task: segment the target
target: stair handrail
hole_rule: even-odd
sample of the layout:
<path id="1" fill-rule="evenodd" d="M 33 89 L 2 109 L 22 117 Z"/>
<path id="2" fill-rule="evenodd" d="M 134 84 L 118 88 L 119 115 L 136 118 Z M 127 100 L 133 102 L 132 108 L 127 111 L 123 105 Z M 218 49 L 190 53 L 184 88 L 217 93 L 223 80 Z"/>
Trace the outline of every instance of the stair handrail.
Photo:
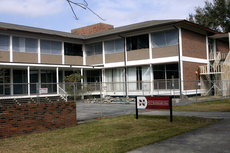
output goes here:
<path id="1" fill-rule="evenodd" d="M 223 64 L 224 65 L 229 65 L 230 61 L 230 52 L 228 52 L 228 53 Z"/>
<path id="2" fill-rule="evenodd" d="M 59 90 L 59 94 L 66 102 L 67 100 L 68 94 L 64 89 L 59 86 L 61 85 L 58 85 Z"/>
<path id="3" fill-rule="evenodd" d="M 217 55 L 213 64 L 214 73 L 215 71 L 216 73 L 216 69 L 217 69 L 221 59 L 221 53 L 220 52 L 217 52 L 216 56 Z"/>

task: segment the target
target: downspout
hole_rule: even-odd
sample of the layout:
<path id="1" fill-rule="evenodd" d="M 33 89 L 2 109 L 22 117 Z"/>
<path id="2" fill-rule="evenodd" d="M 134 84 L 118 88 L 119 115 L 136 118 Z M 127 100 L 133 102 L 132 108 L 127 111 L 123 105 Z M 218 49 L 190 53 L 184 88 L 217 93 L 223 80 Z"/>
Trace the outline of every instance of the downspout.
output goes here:
<path id="1" fill-rule="evenodd" d="M 179 37 L 180 37 L 179 33 L 179 29 L 173 24 L 172 26 L 178 31 L 178 55 L 179 59 L 178 63 L 179 77 L 179 84 L 180 94 L 180 98 L 181 100 L 182 88 L 181 83 L 182 85 L 181 80 L 181 66 L 180 62 L 181 64 L 180 51 L 180 44 Z"/>
<path id="2" fill-rule="evenodd" d="M 126 98 L 128 98 L 128 94 L 127 81 L 127 65 L 126 59 L 126 55 L 125 51 L 126 53 L 125 44 L 125 39 L 126 41 L 125 37 L 122 36 L 118 34 L 118 36 L 124 39 L 124 59 L 125 73 L 125 92 Z"/>

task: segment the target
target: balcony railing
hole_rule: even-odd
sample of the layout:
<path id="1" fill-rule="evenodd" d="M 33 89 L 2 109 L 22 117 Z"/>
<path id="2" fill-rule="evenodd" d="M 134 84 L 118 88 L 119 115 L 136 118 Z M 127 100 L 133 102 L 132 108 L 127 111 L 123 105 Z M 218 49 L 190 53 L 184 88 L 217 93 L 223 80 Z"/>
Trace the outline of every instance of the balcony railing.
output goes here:
<path id="1" fill-rule="evenodd" d="M 212 66 L 203 65 L 205 66 L 199 66 L 200 74 L 210 74 L 221 73 L 221 66 L 219 63 L 215 68 Z"/>
<path id="2" fill-rule="evenodd" d="M 228 54 L 228 53 L 215 52 L 211 52 L 209 55 L 209 60 L 212 61 L 217 59 L 218 55 L 219 53 L 220 55 L 220 59 L 226 59 L 226 58 Z"/>

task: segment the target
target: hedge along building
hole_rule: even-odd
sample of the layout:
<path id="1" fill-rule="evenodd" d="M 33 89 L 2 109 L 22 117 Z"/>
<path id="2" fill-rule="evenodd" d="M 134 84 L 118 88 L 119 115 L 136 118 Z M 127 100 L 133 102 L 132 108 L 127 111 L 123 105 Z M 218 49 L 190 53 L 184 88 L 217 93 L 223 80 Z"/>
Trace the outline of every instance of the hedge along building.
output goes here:
<path id="1" fill-rule="evenodd" d="M 50 94 L 45 96 L 59 95 L 60 91 L 59 85 L 65 76 L 76 70 L 84 76 L 84 83 L 94 83 L 102 81 L 108 95 L 115 96 L 121 96 L 140 95 L 144 93 L 148 95 L 163 95 L 172 93 L 177 95 L 184 94 L 196 94 L 197 82 L 190 82 L 193 80 L 207 80 L 206 84 L 216 78 L 220 79 L 222 77 L 210 78 L 210 67 L 218 67 L 222 60 L 224 61 L 226 56 L 219 60 L 219 54 L 229 54 L 229 34 L 223 34 L 184 20 L 153 20 L 116 28 L 111 25 L 101 23 L 72 30 L 72 33 L 68 33 L 4 23 L 0 23 L 0 67 L 6 71 L 3 81 L 11 84 L 3 84 L 0 91 L 2 95 L 11 97 L 17 95 L 20 97 L 31 97 L 35 91 L 35 83 L 55 83 L 47 87 Z M 213 72 L 216 75 L 222 74 L 222 70 Z M 209 89 L 202 85 L 203 89 L 208 92 Z M 91 94 L 100 94 L 100 91 L 95 91 Z M 225 64 L 226 69 L 228 72 L 228 64 Z M 14 83 L 26 83 L 24 84 L 16 84 Z M 199 89 L 198 93 L 203 92 Z"/>

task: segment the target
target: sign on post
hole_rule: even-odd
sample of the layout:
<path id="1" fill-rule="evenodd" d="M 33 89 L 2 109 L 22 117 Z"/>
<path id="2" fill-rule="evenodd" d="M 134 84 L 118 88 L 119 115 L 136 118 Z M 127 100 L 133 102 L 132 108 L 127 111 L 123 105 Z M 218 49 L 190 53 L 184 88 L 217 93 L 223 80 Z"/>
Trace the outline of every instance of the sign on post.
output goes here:
<path id="1" fill-rule="evenodd" d="M 103 86 L 103 90 L 107 90 L 107 86 Z"/>
<path id="2" fill-rule="evenodd" d="M 40 88 L 39 91 L 40 94 L 44 93 L 48 93 L 48 88 Z"/>
<path id="3" fill-rule="evenodd" d="M 170 122 L 172 122 L 172 97 L 136 97 L 136 119 L 138 119 L 138 109 L 169 109 L 170 111 Z"/>

